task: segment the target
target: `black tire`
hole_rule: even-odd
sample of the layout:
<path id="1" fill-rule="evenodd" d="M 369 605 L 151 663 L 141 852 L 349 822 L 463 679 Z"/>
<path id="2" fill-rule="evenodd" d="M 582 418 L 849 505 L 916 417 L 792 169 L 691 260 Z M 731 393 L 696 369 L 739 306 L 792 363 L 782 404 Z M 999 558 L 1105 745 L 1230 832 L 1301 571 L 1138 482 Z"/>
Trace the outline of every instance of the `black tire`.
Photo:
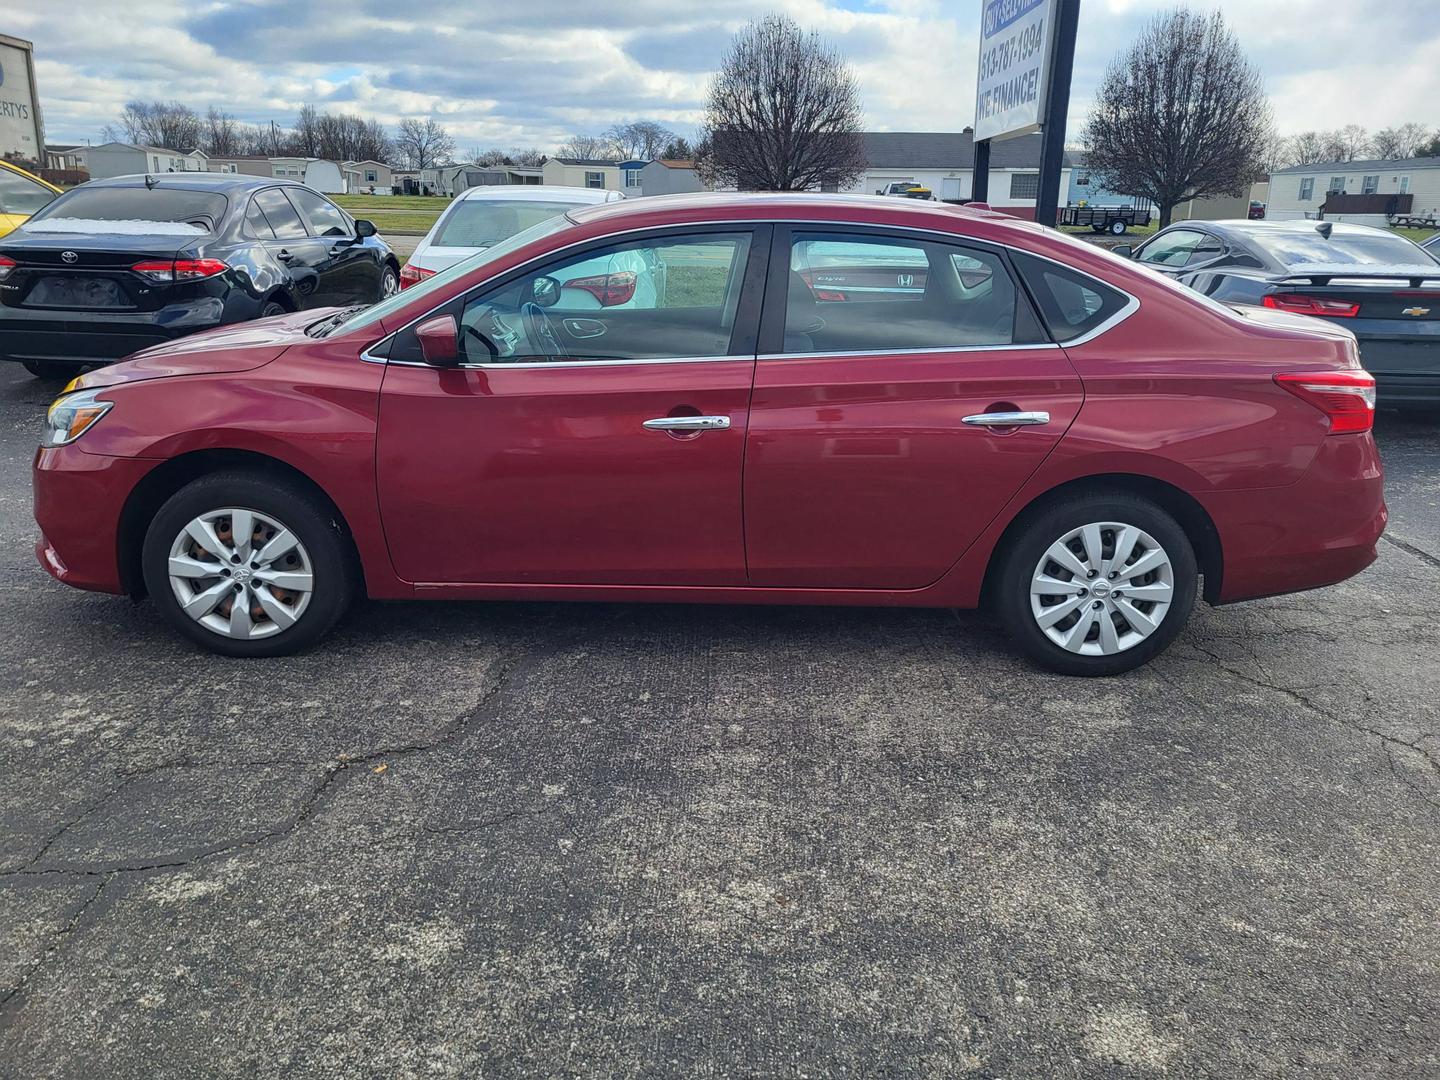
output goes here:
<path id="1" fill-rule="evenodd" d="M 1181 632 L 1195 604 L 1198 573 L 1193 547 L 1183 529 L 1170 514 L 1148 499 L 1122 492 L 1082 494 L 1057 502 L 1028 517 L 1008 540 L 991 596 L 997 613 L 1009 634 L 1034 661 L 1055 672 L 1080 676 L 1109 676 L 1136 669 L 1164 651 Z M 1153 633 L 1125 650 L 1107 655 L 1085 655 L 1069 651 L 1051 639 L 1038 623 L 1031 605 L 1031 579 L 1047 550 L 1069 532 L 1095 522 L 1113 522 L 1136 527 L 1154 539 L 1168 557 L 1173 574 L 1172 599 Z M 1083 587 L 1090 584 L 1077 576 Z"/>
<path id="2" fill-rule="evenodd" d="M 260 315 L 261 318 L 267 318 L 287 314 L 290 309 L 280 302 L 272 299 L 266 301 L 262 308 Z"/>
<path id="3" fill-rule="evenodd" d="M 183 635 L 210 651 L 236 657 L 261 657 L 287 655 L 305 649 L 323 637 L 345 613 L 357 589 L 348 539 L 332 510 L 320 498 L 290 480 L 241 471 L 225 471 L 199 477 L 175 493 L 160 508 L 147 529 L 142 551 L 142 568 L 147 590 L 163 617 Z M 294 624 L 264 637 L 245 639 L 226 637 L 186 615 L 170 584 L 168 568 L 171 545 L 191 521 L 214 510 L 231 507 L 249 509 L 277 521 L 297 537 L 309 556 L 313 582 L 308 603 Z"/>
<path id="4" fill-rule="evenodd" d="M 21 363 L 32 376 L 48 381 L 67 382 L 87 370 L 88 364 L 57 361 L 26 360 Z"/>

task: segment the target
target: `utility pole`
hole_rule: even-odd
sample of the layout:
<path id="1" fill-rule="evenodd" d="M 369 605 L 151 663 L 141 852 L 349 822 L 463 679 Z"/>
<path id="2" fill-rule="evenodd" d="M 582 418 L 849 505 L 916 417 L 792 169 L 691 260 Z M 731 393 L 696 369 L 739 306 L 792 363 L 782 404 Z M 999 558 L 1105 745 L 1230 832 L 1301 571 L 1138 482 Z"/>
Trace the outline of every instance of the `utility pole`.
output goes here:
<path id="1" fill-rule="evenodd" d="M 1048 96 L 1042 124 L 1042 147 L 1035 220 L 1049 227 L 1056 226 L 1060 194 L 1059 186 L 1064 166 L 1065 141 L 1078 23 L 1080 0 L 1056 0 L 1055 40 L 1048 82 Z M 979 176 L 977 155 L 977 182 Z"/>

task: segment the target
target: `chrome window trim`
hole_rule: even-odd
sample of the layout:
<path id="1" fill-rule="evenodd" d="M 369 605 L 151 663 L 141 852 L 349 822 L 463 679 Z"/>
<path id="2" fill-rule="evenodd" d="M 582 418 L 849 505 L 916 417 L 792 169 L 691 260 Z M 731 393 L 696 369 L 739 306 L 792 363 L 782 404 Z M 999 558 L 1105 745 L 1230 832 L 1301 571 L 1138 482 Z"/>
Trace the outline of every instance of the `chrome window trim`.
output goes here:
<path id="1" fill-rule="evenodd" d="M 463 363 L 441 367 L 427 364 L 423 361 L 393 360 L 372 356 L 367 350 L 361 353 L 360 360 L 371 363 L 428 368 L 439 371 L 446 370 L 505 370 L 585 368 L 642 365 L 706 363 L 726 361 L 745 363 L 754 363 L 754 354 L 684 357 L 603 359 L 503 363 Z"/>
<path id="2" fill-rule="evenodd" d="M 816 352 L 775 353 L 759 354 L 756 358 L 761 361 L 775 360 L 818 359 L 837 357 L 871 356 L 880 357 L 1007 351 L 1035 351 L 1058 350 L 1062 347 L 1054 343 L 1026 343 L 1003 345 L 967 345 L 936 347 L 894 349 L 877 348 L 858 350 L 843 350 Z"/>
<path id="3" fill-rule="evenodd" d="M 499 277 L 522 272 L 526 267 L 561 255 L 573 248 L 639 233 L 658 233 L 699 228 L 720 231 L 726 226 L 805 225 L 833 228 L 888 230 L 923 235 L 942 243 L 976 243 L 1026 255 L 1090 277 L 1096 276 L 1055 258 L 1004 242 L 914 226 L 893 226 L 824 219 L 767 217 L 763 218 L 696 221 L 638 227 L 578 240 L 536 256 L 503 272 Z M 964 346 L 917 350 L 870 350 L 816 354 L 763 354 L 756 357 L 744 355 L 717 357 L 598 361 L 578 361 L 567 363 L 455 365 L 459 368 L 573 367 L 606 364 L 647 364 L 722 359 L 770 359 L 801 356 L 898 355 L 916 352 L 950 352 L 983 349 L 1021 349 L 1075 347 L 1090 342 L 1126 320 L 1141 308 L 1140 299 L 1119 286 L 1098 278 L 1099 283 L 1127 297 L 1127 303 L 1109 319 L 1078 338 L 1059 343 L 995 346 Z M 450 297 L 380 339 L 361 352 L 361 360 L 372 363 L 393 363 L 399 366 L 431 366 L 417 361 L 393 361 L 370 355 L 368 351 L 430 317 L 435 311 L 459 298 Z"/>

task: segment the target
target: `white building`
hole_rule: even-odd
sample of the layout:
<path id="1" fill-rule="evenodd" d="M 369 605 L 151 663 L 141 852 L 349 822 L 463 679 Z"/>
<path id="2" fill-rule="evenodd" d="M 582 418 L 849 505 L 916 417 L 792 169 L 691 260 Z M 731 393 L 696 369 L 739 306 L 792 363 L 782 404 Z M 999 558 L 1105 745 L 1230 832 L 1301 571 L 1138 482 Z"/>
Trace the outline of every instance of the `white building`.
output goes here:
<path id="1" fill-rule="evenodd" d="M 845 189 L 852 193 L 880 193 L 894 183 L 908 181 L 930 189 L 937 200 L 956 201 L 973 199 L 974 149 L 972 128 L 959 132 L 868 132 L 863 135 L 868 167 L 862 177 Z M 1038 195 L 1041 136 L 1031 135 L 991 143 L 988 205 L 1015 216 L 1033 218 Z M 1070 166 L 1068 157 L 1058 187 L 1063 198 L 1069 187 Z"/>
<path id="2" fill-rule="evenodd" d="M 1337 212 L 1335 202 L 1325 214 L 1327 219 L 1384 225 L 1386 210 L 1395 195 L 1394 207 L 1397 212 L 1420 214 L 1440 211 L 1440 158 L 1415 158 L 1399 160 L 1369 160 L 1321 163 L 1287 168 L 1272 172 L 1266 217 L 1279 220 L 1317 217 L 1332 194 L 1379 196 L 1372 210 L 1368 206 L 1365 212 Z"/>
<path id="3" fill-rule="evenodd" d="M 608 160 L 554 157 L 546 160 L 542 168 L 543 184 L 547 186 L 560 186 L 625 191 L 621 163 Z"/>
<path id="4" fill-rule="evenodd" d="M 119 142 L 110 142 L 85 148 L 85 160 L 92 179 L 96 179 L 137 174 L 194 171 L 207 172 L 207 157 L 199 150 L 184 152 L 166 148 Z"/>
<path id="5" fill-rule="evenodd" d="M 342 195 L 346 190 L 342 166 L 338 162 L 308 157 L 270 157 L 269 161 L 272 177 L 297 180 L 320 192 Z"/>

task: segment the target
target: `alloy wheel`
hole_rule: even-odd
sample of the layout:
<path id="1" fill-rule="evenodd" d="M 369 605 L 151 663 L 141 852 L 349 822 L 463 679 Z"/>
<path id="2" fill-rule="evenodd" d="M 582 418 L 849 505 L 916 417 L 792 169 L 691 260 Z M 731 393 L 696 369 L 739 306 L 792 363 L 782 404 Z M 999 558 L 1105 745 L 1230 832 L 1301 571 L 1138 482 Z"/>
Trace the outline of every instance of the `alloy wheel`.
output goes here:
<path id="1" fill-rule="evenodd" d="M 1042 632 L 1059 647 L 1079 655 L 1106 656 L 1123 652 L 1148 639 L 1161 625 L 1175 597 L 1174 570 L 1169 556 L 1154 538 L 1134 525 L 1110 521 L 1087 524 L 1071 530 L 1052 543 L 1037 563 L 1030 581 L 1031 612 Z"/>
<path id="2" fill-rule="evenodd" d="M 194 621 L 222 637 L 249 640 L 277 635 L 295 624 L 303 615 L 313 595 L 314 579 L 310 556 L 296 534 L 275 518 L 250 509 L 233 507 L 212 510 L 193 518 L 175 538 L 169 552 L 167 571 L 170 587 L 182 611 Z"/>

